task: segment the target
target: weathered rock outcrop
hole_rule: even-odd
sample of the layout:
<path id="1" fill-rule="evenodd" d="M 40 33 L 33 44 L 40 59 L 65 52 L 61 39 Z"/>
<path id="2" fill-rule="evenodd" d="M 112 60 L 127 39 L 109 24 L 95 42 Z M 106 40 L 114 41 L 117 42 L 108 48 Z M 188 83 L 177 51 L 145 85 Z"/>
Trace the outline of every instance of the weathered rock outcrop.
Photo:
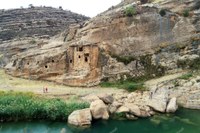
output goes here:
<path id="1" fill-rule="evenodd" d="M 163 75 L 166 73 L 173 73 L 185 69 L 199 66 L 199 61 L 200 27 L 200 22 L 199 18 L 200 14 L 197 1 L 193 0 L 185 0 L 184 2 L 172 0 L 168 0 L 167 2 L 161 1 L 155 4 L 140 4 L 134 1 L 123 2 L 116 6 L 91 19 L 83 24 L 72 26 L 56 40 L 54 38 L 45 44 L 36 43 L 38 46 L 17 54 L 12 57 L 11 61 L 6 67 L 6 72 L 12 75 L 25 78 L 47 80 L 74 86 L 93 86 L 98 84 L 102 81 L 113 81 L 126 79 L 130 77 L 153 77 Z M 134 6 L 136 13 L 131 17 L 126 16 L 124 12 L 127 6 Z M 189 16 L 185 17 L 182 15 L 186 6 L 189 10 L 190 8 Z M 159 13 L 161 9 L 166 9 L 164 16 Z M 188 56 L 183 59 L 181 58 L 184 54 Z"/>
<path id="2" fill-rule="evenodd" d="M 94 119 L 106 119 L 106 121 L 109 117 L 109 115 L 107 107 L 104 103 L 104 102 L 100 100 L 95 100 L 97 101 L 92 102 L 90 106 L 90 108 L 92 115 Z"/>
<path id="3" fill-rule="evenodd" d="M 170 90 L 170 96 L 171 98 L 176 97 L 177 99 L 177 104 L 183 107 L 193 109 L 200 109 L 200 85 L 199 81 L 200 77 L 195 77 L 197 78 L 193 78 L 190 80 L 178 79 L 167 84 L 171 84 L 172 86 Z"/>
<path id="4" fill-rule="evenodd" d="M 130 93 L 124 92 L 112 93 L 113 96 L 109 95 L 109 99 L 113 99 L 112 103 L 105 102 L 107 103 L 105 103 L 101 100 L 96 100 L 90 104 L 90 109 L 92 116 L 93 119 L 109 119 L 109 117 L 117 119 L 122 119 L 126 118 L 131 120 L 135 120 L 139 117 L 148 117 L 153 116 L 156 112 L 169 113 L 173 113 L 178 109 L 178 105 L 176 103 L 176 98 L 174 97 L 169 100 L 168 99 L 169 90 L 165 88 L 157 88 L 159 89 L 155 90 L 154 91 L 153 97 L 151 92 L 147 91 L 142 92 L 140 91 Z M 81 126 L 80 122 L 79 113 L 80 111 L 76 112 L 75 110 L 69 117 L 71 124 Z M 87 97 L 91 97 L 91 93 L 87 96 L 83 97 L 83 100 L 87 101 L 88 99 L 84 98 Z M 105 96 L 108 94 L 101 94 L 101 96 Z M 156 99 L 156 101 L 152 101 L 152 99 Z M 92 95 L 93 98 L 96 95 Z M 85 115 L 88 116 L 88 114 Z"/>
<path id="5" fill-rule="evenodd" d="M 200 109 L 200 80 L 199 73 L 198 71 L 194 71 L 194 73 L 186 73 L 181 76 L 176 78 L 177 79 L 163 81 L 156 84 L 157 87 L 158 85 L 158 88 L 167 88 L 168 90 L 168 99 L 170 99 L 167 108 L 166 106 L 166 111 L 168 112 L 172 112 L 176 111 L 177 107 L 177 105 L 181 107 L 193 109 Z M 154 88 L 153 86 L 152 90 Z"/>
<path id="6" fill-rule="evenodd" d="M 169 93 L 168 88 L 160 88 L 162 89 L 156 88 L 155 90 L 151 90 L 150 94 L 150 98 L 148 102 L 148 105 L 154 109 L 155 110 L 161 112 L 165 112 L 167 107 L 168 99 L 168 97 Z"/>
<path id="7" fill-rule="evenodd" d="M 87 126 L 91 125 L 92 117 L 89 107 L 88 109 L 84 109 L 75 111 L 70 114 L 68 118 L 68 123 L 76 126 Z"/>
<path id="8" fill-rule="evenodd" d="M 166 112 L 170 113 L 174 113 L 178 108 L 178 106 L 176 102 L 176 98 L 172 98 L 172 100 L 171 98 L 167 106 Z"/>

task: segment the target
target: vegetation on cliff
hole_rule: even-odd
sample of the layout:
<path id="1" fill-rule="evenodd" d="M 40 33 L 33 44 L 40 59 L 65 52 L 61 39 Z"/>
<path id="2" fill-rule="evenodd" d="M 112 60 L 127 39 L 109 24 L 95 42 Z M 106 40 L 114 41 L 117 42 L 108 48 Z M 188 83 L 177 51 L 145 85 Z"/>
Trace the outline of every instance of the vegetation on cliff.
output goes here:
<path id="1" fill-rule="evenodd" d="M 103 82 L 99 85 L 102 87 L 114 87 L 118 88 L 122 89 L 121 88 L 126 90 L 130 92 L 137 90 L 145 90 L 144 83 L 143 81 L 135 81 L 131 79 L 126 79 L 128 80 L 123 80 L 112 82 Z"/>
<path id="2" fill-rule="evenodd" d="M 130 7 L 126 7 L 125 11 L 125 15 L 129 17 L 131 17 L 136 14 L 136 11 L 134 7 L 132 6 L 128 6 Z"/>
<path id="3" fill-rule="evenodd" d="M 133 56 L 121 56 L 114 54 L 110 54 L 112 58 L 115 58 L 118 62 L 122 62 L 126 65 L 130 63 L 135 60 L 137 59 Z"/>
<path id="4" fill-rule="evenodd" d="M 183 12 L 183 16 L 186 17 L 190 16 L 189 15 L 189 10 L 187 9 L 186 8 Z"/>

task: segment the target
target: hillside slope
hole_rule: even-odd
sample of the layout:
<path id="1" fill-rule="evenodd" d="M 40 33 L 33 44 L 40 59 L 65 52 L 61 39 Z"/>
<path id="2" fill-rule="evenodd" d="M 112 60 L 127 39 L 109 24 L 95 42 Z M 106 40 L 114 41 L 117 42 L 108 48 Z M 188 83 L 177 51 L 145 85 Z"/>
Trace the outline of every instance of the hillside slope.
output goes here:
<path id="1" fill-rule="evenodd" d="M 103 81 L 108 81 L 125 80 L 128 78 L 151 78 L 169 73 L 175 73 L 187 69 L 197 69 L 200 65 L 200 33 L 199 35 L 200 27 L 200 6 L 198 0 L 185 0 L 181 1 L 173 0 L 166 0 L 168 1 L 159 0 L 155 3 L 142 4 L 134 0 L 126 1 L 126 0 L 118 5 L 89 20 L 82 24 L 75 25 L 71 25 L 69 29 L 59 36 L 57 36 L 45 43 L 40 41 L 35 43 L 35 47 L 26 51 L 16 54 L 6 66 L 6 72 L 12 75 L 26 78 L 47 80 L 73 86 L 93 86 L 98 84 Z M 131 16 L 127 16 L 125 12 L 127 7 L 132 7 L 135 11 Z M 163 9 L 165 14 L 160 13 Z M 14 42 L 18 44 L 21 42 Z"/>
<path id="2" fill-rule="evenodd" d="M 8 10 L 0 10 L 0 43 L 3 41 L 10 40 L 15 38 L 34 37 L 47 37 L 45 38 L 51 37 L 57 34 L 63 30 L 63 29 L 67 29 L 70 24 L 74 24 L 77 23 L 82 22 L 88 19 L 89 18 L 72 12 L 60 9 L 58 9 L 50 7 L 33 7 L 31 8 L 14 9 Z"/>
<path id="3" fill-rule="evenodd" d="M 40 45 L 45 44 L 50 38 L 50 37 L 54 36 L 58 34 L 62 31 L 68 31 L 71 24 L 76 24 L 84 22 L 84 21 L 89 19 L 88 17 L 68 11 L 60 9 L 58 9 L 50 7 L 34 7 L 30 8 L 26 8 L 6 10 L 0 10 L 0 67 L 2 67 L 6 65 L 10 60 L 12 56 L 17 54 L 18 53 L 24 52 L 33 48 L 35 48 L 38 46 L 38 42 L 36 41 L 40 40 Z"/>

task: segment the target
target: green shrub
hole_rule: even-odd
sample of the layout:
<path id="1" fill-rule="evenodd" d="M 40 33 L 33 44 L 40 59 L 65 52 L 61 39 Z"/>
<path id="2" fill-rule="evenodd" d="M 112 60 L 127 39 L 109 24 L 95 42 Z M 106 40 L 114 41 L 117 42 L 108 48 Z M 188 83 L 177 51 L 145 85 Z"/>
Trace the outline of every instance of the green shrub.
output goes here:
<path id="1" fill-rule="evenodd" d="M 131 17 L 136 14 L 136 11 L 134 7 L 132 6 L 128 6 L 130 7 L 126 7 L 125 11 L 125 15 L 129 17 Z"/>
<path id="2" fill-rule="evenodd" d="M 132 80 L 124 80 L 126 81 L 119 80 L 121 81 L 109 82 L 104 82 L 100 83 L 100 86 L 103 87 L 114 87 L 127 90 L 127 91 L 131 92 L 137 90 L 143 90 L 145 89 L 144 84 L 142 81 L 138 82 L 136 82 Z"/>
<path id="3" fill-rule="evenodd" d="M 145 88 L 144 89 L 144 84 L 142 83 L 130 83 L 125 85 L 124 84 L 124 89 L 125 89 L 130 92 L 137 90 L 144 90 Z"/>
<path id="4" fill-rule="evenodd" d="M 179 78 L 179 79 L 183 79 L 187 80 L 191 78 L 193 75 L 192 73 L 189 73 L 185 74 L 180 77 Z"/>
<path id="5" fill-rule="evenodd" d="M 166 15 L 166 10 L 165 9 L 161 9 L 159 13 L 162 17 Z"/>
<path id="6" fill-rule="evenodd" d="M 48 99 L 37 96 L 31 93 L 25 93 L 5 92 L 0 92 L 0 120 L 6 121 L 21 120 L 32 120 L 36 119 L 51 120 L 56 120 L 67 121 L 68 116 L 75 110 L 87 108 L 89 107 L 89 104 L 83 102 L 67 103 L 60 99 Z"/>
<path id="7" fill-rule="evenodd" d="M 113 82 L 114 83 L 110 82 L 101 82 L 100 85 L 102 87 L 116 87 L 116 84 Z"/>
<path id="8" fill-rule="evenodd" d="M 183 11 L 183 15 L 184 17 L 188 17 L 189 15 L 189 10 L 187 9 Z"/>
<path id="9" fill-rule="evenodd" d="M 111 55 L 112 58 L 117 58 L 115 59 L 119 62 L 122 62 L 126 65 L 135 60 L 135 57 L 131 56 L 121 56 L 115 55 Z"/>

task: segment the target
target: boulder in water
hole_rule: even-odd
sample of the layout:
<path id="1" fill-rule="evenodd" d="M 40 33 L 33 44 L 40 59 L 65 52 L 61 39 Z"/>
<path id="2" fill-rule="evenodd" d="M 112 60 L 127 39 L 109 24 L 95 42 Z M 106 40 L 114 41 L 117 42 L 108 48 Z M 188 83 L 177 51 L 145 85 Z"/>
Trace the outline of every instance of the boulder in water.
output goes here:
<path id="1" fill-rule="evenodd" d="M 93 102 L 92 102 L 90 106 L 90 108 L 92 115 L 94 119 L 108 119 L 109 117 L 109 115 L 107 107 L 102 100 L 97 100 Z"/>
<path id="2" fill-rule="evenodd" d="M 92 117 L 91 113 L 89 108 L 86 109 L 78 110 L 77 110 L 71 113 L 68 118 L 68 123 L 76 126 L 86 126 L 91 125 Z"/>
<path id="3" fill-rule="evenodd" d="M 170 100 L 167 106 L 166 112 L 170 113 L 174 113 L 178 108 L 177 101 L 176 103 L 176 98 L 175 97 L 171 99 Z"/>
<path id="4" fill-rule="evenodd" d="M 166 109 L 168 100 L 168 96 L 169 92 L 168 93 L 168 88 L 160 88 L 155 90 L 150 94 L 150 98 L 148 102 L 148 106 L 149 106 L 155 110 L 156 111 L 162 112 L 164 113 Z"/>

